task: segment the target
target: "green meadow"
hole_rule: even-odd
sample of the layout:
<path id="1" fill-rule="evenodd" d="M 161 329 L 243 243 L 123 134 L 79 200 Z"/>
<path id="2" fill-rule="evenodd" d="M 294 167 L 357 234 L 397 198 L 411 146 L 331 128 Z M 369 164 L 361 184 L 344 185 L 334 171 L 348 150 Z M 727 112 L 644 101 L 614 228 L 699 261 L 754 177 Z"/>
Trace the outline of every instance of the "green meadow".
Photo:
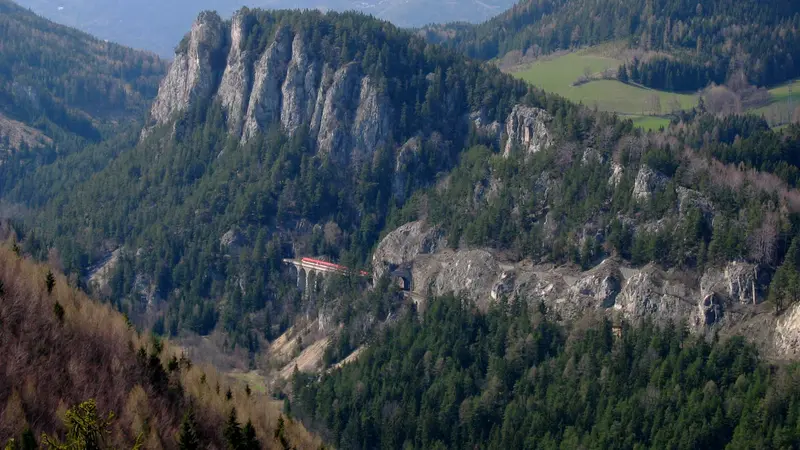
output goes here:
<path id="1" fill-rule="evenodd" d="M 647 129 L 655 129 L 668 124 L 669 120 L 661 115 L 666 114 L 675 109 L 689 109 L 697 104 L 698 95 L 676 94 L 625 84 L 615 80 L 594 80 L 578 86 L 572 84 L 588 70 L 596 78 L 607 69 L 616 70 L 623 61 L 603 55 L 601 48 L 595 47 L 583 50 L 558 56 L 537 62 L 512 74 L 547 91 L 556 93 L 572 101 L 582 103 L 590 107 L 596 107 L 600 110 L 617 112 L 633 119 L 637 126 Z M 654 94 L 658 96 L 660 107 L 660 114 L 656 114 L 653 98 Z"/>

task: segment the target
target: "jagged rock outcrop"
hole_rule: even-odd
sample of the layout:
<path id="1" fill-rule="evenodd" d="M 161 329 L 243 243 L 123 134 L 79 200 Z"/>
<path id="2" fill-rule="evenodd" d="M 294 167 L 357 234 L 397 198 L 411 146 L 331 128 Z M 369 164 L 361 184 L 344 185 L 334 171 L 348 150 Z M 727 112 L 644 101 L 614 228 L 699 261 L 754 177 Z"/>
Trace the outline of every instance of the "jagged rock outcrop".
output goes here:
<path id="1" fill-rule="evenodd" d="M 322 56 L 309 49 L 302 34 L 297 34 L 288 26 L 279 26 L 262 52 L 249 47 L 248 10 L 235 13 L 228 27 L 216 14 L 204 13 L 200 15 L 178 51 L 169 73 L 163 82 L 151 111 L 151 122 L 144 132 L 144 137 L 156 126 L 167 123 L 200 99 L 217 99 L 225 112 L 229 132 L 245 142 L 277 123 L 290 137 L 302 126 L 306 125 L 319 153 L 329 154 L 332 160 L 340 164 L 367 162 L 376 149 L 386 144 L 390 131 L 391 108 L 388 98 L 370 77 L 362 73 L 359 63 L 349 63 L 337 68 L 325 63 Z"/>
<path id="2" fill-rule="evenodd" d="M 320 80 L 320 69 L 319 64 L 312 60 L 306 49 L 302 36 L 296 35 L 292 43 L 292 58 L 288 66 L 285 80 L 280 92 L 284 100 L 281 115 L 281 123 L 283 128 L 291 135 L 302 125 L 310 122 L 313 116 L 316 103 L 316 90 Z"/>
<path id="3" fill-rule="evenodd" d="M 417 161 L 421 148 L 421 137 L 413 137 L 406 142 L 397 152 L 396 157 L 394 174 L 392 182 L 392 194 L 395 199 L 401 202 L 405 200 L 407 187 L 410 180 L 409 168 Z"/>
<path id="4" fill-rule="evenodd" d="M 769 354 L 780 356 L 800 353 L 800 307 L 794 307 L 777 321 L 771 309 L 762 305 L 769 277 L 762 274 L 758 266 L 741 262 L 732 262 L 721 267 L 709 267 L 702 275 L 662 270 L 654 265 L 637 268 L 627 267 L 617 258 L 606 259 L 590 270 L 584 271 L 572 266 L 537 265 L 530 261 L 507 261 L 489 249 L 472 249 L 454 250 L 446 246 L 440 230 L 429 227 L 423 222 L 411 222 L 388 234 L 379 244 L 373 257 L 372 268 L 376 277 L 388 273 L 408 278 L 407 283 L 415 298 L 455 293 L 483 308 L 504 297 L 524 300 L 534 306 L 542 302 L 553 317 L 564 322 L 573 322 L 588 313 L 598 313 L 632 322 L 650 320 L 660 324 L 685 323 L 692 332 L 711 335 L 718 332 L 726 335 L 746 333 Z"/>
<path id="5" fill-rule="evenodd" d="M 527 154 L 535 153 L 541 150 L 549 148 L 554 142 L 548 127 L 553 118 L 550 114 L 543 110 L 538 108 L 517 105 L 513 109 L 506 122 L 506 128 L 507 140 L 504 152 L 505 157 L 510 156 L 514 148 L 521 148 Z"/>
<path id="6" fill-rule="evenodd" d="M 249 31 L 246 26 L 246 13 L 239 11 L 232 17 L 230 48 L 225 69 L 218 90 L 219 99 L 228 116 L 229 131 L 233 134 L 241 134 L 245 111 L 252 86 L 252 67 L 248 66 L 249 54 L 245 49 L 245 40 Z"/>
<path id="7" fill-rule="evenodd" d="M 733 261 L 729 263 L 723 268 L 708 268 L 701 279 L 701 292 L 703 296 L 715 294 L 741 304 L 750 304 L 755 305 L 763 301 L 764 296 L 763 287 L 766 283 L 759 274 L 759 267 L 754 264 Z"/>
<path id="8" fill-rule="evenodd" d="M 214 12 L 203 12 L 198 17 L 185 41 L 178 50 L 168 73 L 160 85 L 159 93 L 151 109 L 151 120 L 156 124 L 163 124 L 170 120 L 175 113 L 187 110 L 192 102 L 198 99 L 211 97 L 216 87 L 217 71 L 215 60 L 224 47 L 226 40 L 226 32 L 222 19 Z"/>
<path id="9" fill-rule="evenodd" d="M 663 191 L 665 189 L 669 179 L 664 175 L 650 168 L 649 166 L 643 165 L 637 174 L 632 194 L 633 198 L 638 201 L 649 201 L 655 193 Z"/>
<path id="10" fill-rule="evenodd" d="M 431 254 L 446 247 L 446 242 L 442 231 L 437 228 L 430 228 L 421 220 L 403 225 L 385 237 L 373 255 L 373 275 L 376 280 L 391 271 L 407 262 L 414 261 L 419 254 Z"/>
<path id="11" fill-rule="evenodd" d="M 791 357 L 795 358 L 800 355 L 800 302 L 790 307 L 776 323 L 774 340 L 777 354 L 786 357 Z"/>
<path id="12" fill-rule="evenodd" d="M 229 254 L 233 255 L 238 254 L 247 243 L 247 239 L 237 230 L 232 228 L 225 233 L 220 239 L 220 246 L 222 250 Z"/>
<path id="13" fill-rule="evenodd" d="M 612 172 L 611 176 L 609 177 L 608 184 L 615 187 L 622 181 L 622 177 L 624 173 L 624 169 L 622 165 L 615 162 L 612 162 L 611 166 Z"/>
<path id="14" fill-rule="evenodd" d="M 283 81 L 285 77 L 291 55 L 291 33 L 289 27 L 282 27 L 276 33 L 274 40 L 260 57 L 254 69 L 255 73 L 255 78 L 247 109 L 242 140 L 246 141 L 254 136 L 258 132 L 280 119 L 281 105 L 282 101 L 281 94 Z"/>

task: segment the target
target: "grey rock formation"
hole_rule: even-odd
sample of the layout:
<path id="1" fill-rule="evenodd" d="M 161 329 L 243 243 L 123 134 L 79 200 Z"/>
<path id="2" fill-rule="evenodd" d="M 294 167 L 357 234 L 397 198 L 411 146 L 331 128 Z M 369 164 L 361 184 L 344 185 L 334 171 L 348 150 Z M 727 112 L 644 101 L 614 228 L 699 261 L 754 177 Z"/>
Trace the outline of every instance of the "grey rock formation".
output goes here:
<path id="1" fill-rule="evenodd" d="M 267 129 L 271 124 L 279 121 L 282 101 L 281 94 L 281 88 L 284 80 L 291 55 L 290 51 L 292 39 L 289 27 L 282 27 L 276 32 L 275 39 L 261 56 L 256 64 L 253 88 L 249 101 L 242 138 L 243 142 L 253 137 L 257 132 Z"/>
<path id="2" fill-rule="evenodd" d="M 252 86 L 252 68 L 248 63 L 249 54 L 244 48 L 244 44 L 248 31 L 246 27 L 246 13 L 238 12 L 232 17 L 230 50 L 227 59 L 227 63 L 218 91 L 218 96 L 223 107 L 228 115 L 228 124 L 230 132 L 237 135 L 241 133 L 245 111 Z"/>
<path id="3" fill-rule="evenodd" d="M 506 124 L 506 133 L 508 137 L 504 153 L 505 158 L 510 156 L 514 148 L 520 148 L 527 154 L 535 153 L 541 150 L 549 148 L 553 143 L 553 139 L 547 125 L 552 121 L 552 116 L 542 109 L 524 106 L 520 105 L 516 105 L 507 119 Z"/>
<path id="4" fill-rule="evenodd" d="M 405 199 L 407 183 L 409 182 L 409 170 L 412 164 L 416 162 L 421 148 L 421 139 L 418 137 L 413 137 L 406 142 L 397 152 L 396 157 L 394 174 L 392 182 L 392 193 L 394 198 L 402 203 Z"/>
<path id="5" fill-rule="evenodd" d="M 291 135 L 302 125 L 311 121 L 316 103 L 316 91 L 319 83 L 320 69 L 317 63 L 313 61 L 308 54 L 301 36 L 297 34 L 292 43 L 292 57 L 287 70 L 286 78 L 281 90 L 284 101 L 281 113 L 281 125 Z"/>
<path id="6" fill-rule="evenodd" d="M 375 85 L 369 77 L 365 76 L 361 81 L 358 104 L 351 131 L 352 141 L 352 149 L 351 156 L 360 161 L 366 161 L 377 148 L 385 145 L 390 129 L 389 119 L 390 117 L 389 102 L 383 95 L 379 93 Z"/>
<path id="7" fill-rule="evenodd" d="M 569 266 L 561 267 L 537 265 L 529 261 L 507 261 L 489 249 L 454 250 L 445 246 L 441 231 L 427 226 L 422 222 L 411 222 L 390 233 L 379 243 L 372 262 L 373 273 L 377 276 L 402 270 L 416 298 L 454 293 L 484 308 L 503 297 L 521 299 L 533 305 L 543 302 L 547 310 L 558 320 L 570 323 L 588 313 L 598 313 L 632 322 L 650 320 L 660 324 L 685 322 L 694 333 L 711 335 L 718 332 L 724 335 L 745 334 L 771 355 L 782 356 L 800 354 L 800 307 L 795 306 L 780 319 L 776 319 L 770 308 L 761 307 L 767 282 L 754 264 L 733 262 L 720 267 L 709 267 L 701 276 L 673 271 L 664 271 L 653 265 L 637 268 L 626 267 L 616 258 L 607 259 L 588 271 Z"/>
<path id="8" fill-rule="evenodd" d="M 664 175 L 650 168 L 649 166 L 643 165 L 637 174 L 632 194 L 634 199 L 638 201 L 649 201 L 655 193 L 662 191 L 665 189 L 669 179 Z"/>
<path id="9" fill-rule="evenodd" d="M 427 227 L 421 220 L 403 225 L 385 237 L 373 255 L 373 276 L 377 280 L 395 267 L 415 260 L 418 255 L 431 254 L 446 247 L 444 236 L 440 229 Z"/>
<path id="10" fill-rule="evenodd" d="M 611 165 L 612 173 L 607 183 L 615 187 L 622 181 L 622 177 L 624 173 L 624 168 L 619 164 L 613 161 Z"/>
<path id="11" fill-rule="evenodd" d="M 764 294 L 762 287 L 763 283 L 759 279 L 759 267 L 753 264 L 733 261 L 720 268 L 710 268 L 702 275 L 700 286 L 703 297 L 714 294 L 741 304 L 750 304 L 755 305 L 763 301 Z"/>
<path id="12" fill-rule="evenodd" d="M 319 153 L 328 155 L 338 164 L 357 164 L 370 161 L 376 149 L 386 144 L 389 135 L 391 112 L 389 100 L 370 77 L 362 74 L 356 62 L 337 68 L 328 66 L 308 48 L 301 35 L 295 35 L 289 26 L 280 26 L 262 53 L 247 48 L 248 25 L 248 10 L 243 10 L 233 16 L 229 28 L 214 14 L 202 13 L 187 37 L 185 48 L 179 49 L 169 73 L 161 85 L 151 112 L 151 123 L 142 136 L 146 136 L 155 125 L 166 124 L 198 100 L 216 98 L 225 110 L 229 132 L 245 142 L 276 124 L 290 136 L 306 125 Z M 221 62 L 220 54 L 227 56 L 225 67 L 214 67 Z"/>
<path id="13" fill-rule="evenodd" d="M 217 77 L 213 65 L 216 54 L 223 48 L 225 41 L 225 29 L 221 18 L 215 13 L 203 12 L 198 17 L 187 37 L 187 45 L 185 49 L 179 49 L 167 75 L 162 82 L 159 89 L 159 93 L 151 109 L 151 121 L 158 125 L 166 122 L 172 118 L 175 113 L 185 111 L 193 101 L 199 98 L 206 98 L 212 95 L 216 86 Z"/>
<path id="14" fill-rule="evenodd" d="M 238 254 L 238 253 L 247 242 L 246 238 L 237 230 L 232 228 L 225 233 L 220 239 L 220 245 L 223 250 L 229 254 Z"/>
<path id="15" fill-rule="evenodd" d="M 790 307 L 777 322 L 775 329 L 775 335 L 774 340 L 777 354 L 784 357 L 790 357 L 795 358 L 800 356 L 800 302 Z"/>

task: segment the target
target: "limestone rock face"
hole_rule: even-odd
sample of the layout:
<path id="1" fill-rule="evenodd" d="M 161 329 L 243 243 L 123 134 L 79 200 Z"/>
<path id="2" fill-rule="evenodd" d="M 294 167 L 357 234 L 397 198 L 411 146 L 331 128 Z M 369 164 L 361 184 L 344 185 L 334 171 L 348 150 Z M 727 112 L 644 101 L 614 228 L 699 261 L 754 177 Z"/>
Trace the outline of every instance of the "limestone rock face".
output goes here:
<path id="1" fill-rule="evenodd" d="M 612 175 L 609 177 L 608 184 L 615 187 L 622 181 L 622 177 L 624 173 L 624 169 L 623 166 L 613 161 L 611 165 L 612 167 Z"/>
<path id="2" fill-rule="evenodd" d="M 478 134 L 490 138 L 499 142 L 503 131 L 502 125 L 497 121 L 490 121 L 486 117 L 484 111 L 476 111 L 469 114 L 468 119 L 474 126 Z"/>
<path id="3" fill-rule="evenodd" d="M 316 103 L 316 97 L 317 87 L 319 83 L 320 71 L 319 65 L 311 59 L 307 52 L 302 38 L 298 35 L 293 39 L 291 52 L 292 57 L 287 70 L 286 78 L 281 90 L 284 101 L 281 113 L 281 124 L 286 131 L 292 134 L 302 125 L 311 121 Z"/>
<path id="4" fill-rule="evenodd" d="M 557 320 L 568 323 L 578 320 L 587 313 L 598 314 L 635 323 L 649 320 L 661 325 L 685 323 L 692 332 L 709 336 L 719 332 L 723 337 L 740 334 L 750 338 L 768 354 L 780 357 L 800 355 L 800 306 L 794 306 L 781 317 L 776 318 L 772 309 L 762 304 L 770 278 L 756 265 L 739 262 L 709 267 L 701 274 L 665 271 L 653 265 L 637 268 L 627 267 L 617 258 L 606 259 L 590 270 L 584 271 L 572 266 L 537 265 L 530 261 L 509 261 L 493 250 L 480 248 L 453 250 L 446 245 L 442 232 L 421 222 L 411 222 L 388 234 L 379 244 L 372 260 L 373 273 L 378 277 L 386 273 L 403 277 L 416 299 L 453 293 L 473 302 L 482 309 L 504 297 L 528 302 L 533 307 L 543 303 L 548 313 Z"/>
<path id="5" fill-rule="evenodd" d="M 264 130 L 271 124 L 279 120 L 280 116 L 282 100 L 281 95 L 281 87 L 283 83 L 290 58 L 291 40 L 290 30 L 286 27 L 277 30 L 274 40 L 260 57 L 254 69 L 256 73 L 252 92 L 249 99 L 242 140 L 245 141 L 251 138 L 259 131 Z"/>
<path id="6" fill-rule="evenodd" d="M 216 13 L 202 12 L 194 23 L 188 36 L 186 48 L 178 51 L 168 73 L 160 85 L 159 93 L 151 109 L 151 120 L 158 124 L 166 123 L 175 113 L 184 111 L 197 99 L 210 97 L 216 87 L 216 71 L 214 65 L 215 59 L 224 46 L 226 40 L 224 23 Z"/>
<path id="7" fill-rule="evenodd" d="M 648 266 L 630 277 L 618 297 L 614 307 L 620 312 L 625 319 L 635 322 L 650 318 L 659 323 L 665 323 L 669 320 L 691 317 L 696 305 L 691 300 L 691 292 L 684 284 L 666 279 L 656 267 Z"/>
<path id="8" fill-rule="evenodd" d="M 664 175 L 652 169 L 647 165 L 642 166 L 637 174 L 632 194 L 634 199 L 638 201 L 649 201 L 655 193 L 662 191 L 666 188 L 668 178 Z"/>
<path id="9" fill-rule="evenodd" d="M 754 264 L 739 262 L 731 262 L 722 268 L 709 268 L 703 275 L 701 282 L 701 292 L 703 296 L 715 294 L 740 304 L 750 304 L 755 305 L 763 301 L 764 297 L 763 285 L 767 282 L 760 279 L 759 267 Z"/>
<path id="10" fill-rule="evenodd" d="M 397 151 L 395 163 L 395 169 L 392 184 L 392 193 L 394 198 L 401 202 L 405 200 L 406 194 L 406 187 L 409 180 L 409 170 L 412 164 L 417 161 L 419 153 L 421 149 L 420 137 L 414 137 L 410 139 Z"/>
<path id="11" fill-rule="evenodd" d="M 703 217 L 708 220 L 712 220 L 715 212 L 713 204 L 704 195 L 697 191 L 683 187 L 678 187 L 676 190 L 678 197 L 678 201 L 679 211 L 681 218 L 685 217 L 691 209 L 695 208 L 699 210 Z"/>
<path id="12" fill-rule="evenodd" d="M 777 353 L 782 356 L 795 358 L 800 355 L 800 303 L 797 303 L 792 306 L 784 313 L 782 318 L 777 321 L 775 332 L 775 344 L 777 348 Z"/>
<path id="13" fill-rule="evenodd" d="M 223 107 L 228 115 L 229 131 L 234 134 L 241 134 L 245 111 L 252 86 L 252 68 L 248 63 L 249 54 L 244 48 L 244 44 L 248 31 L 246 27 L 246 14 L 239 12 L 232 17 L 230 50 L 228 54 L 227 63 L 218 91 L 218 96 Z"/>
<path id="14" fill-rule="evenodd" d="M 358 63 L 350 63 L 340 67 L 332 67 L 310 49 L 301 34 L 297 34 L 288 26 L 280 26 L 262 51 L 248 46 L 250 11 L 242 10 L 234 15 L 228 27 L 216 14 L 204 13 L 199 16 L 185 42 L 176 54 L 175 61 L 161 86 L 151 112 L 151 122 L 143 133 L 143 138 L 156 126 L 168 123 L 198 100 L 218 100 L 225 112 L 229 132 L 244 142 L 276 125 L 290 136 L 303 126 L 307 127 L 318 153 L 329 155 L 334 162 L 344 165 L 369 162 L 376 149 L 386 144 L 390 132 L 392 112 L 388 98 L 371 78 L 361 73 Z"/>
<path id="15" fill-rule="evenodd" d="M 373 274 L 376 280 L 395 267 L 414 261 L 418 255 L 431 254 L 446 247 L 446 243 L 442 231 L 436 228 L 428 228 L 424 222 L 417 221 L 403 225 L 386 236 L 379 245 L 373 255 L 372 264 Z"/>
<path id="16" fill-rule="evenodd" d="M 535 153 L 541 150 L 549 148 L 553 143 L 553 139 L 548 129 L 548 125 L 552 120 L 552 116 L 542 109 L 518 105 L 513 108 L 513 109 L 506 122 L 506 132 L 508 139 L 504 151 L 504 157 L 510 156 L 514 148 L 521 148 L 527 154 Z"/>

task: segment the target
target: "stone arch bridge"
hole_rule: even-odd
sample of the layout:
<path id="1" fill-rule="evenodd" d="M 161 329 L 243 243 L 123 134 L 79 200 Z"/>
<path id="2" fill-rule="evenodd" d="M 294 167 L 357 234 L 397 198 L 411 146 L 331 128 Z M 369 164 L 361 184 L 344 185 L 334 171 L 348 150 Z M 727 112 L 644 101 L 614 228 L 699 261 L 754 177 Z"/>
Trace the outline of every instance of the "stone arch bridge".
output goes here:
<path id="1" fill-rule="evenodd" d="M 348 267 L 308 257 L 303 257 L 298 259 L 284 258 L 283 262 L 294 266 L 297 273 L 297 287 L 306 296 L 311 289 L 316 289 L 319 285 L 320 281 L 326 276 L 333 274 L 344 275 L 355 275 L 361 277 L 371 277 L 368 272 L 361 270 L 353 270 Z"/>

